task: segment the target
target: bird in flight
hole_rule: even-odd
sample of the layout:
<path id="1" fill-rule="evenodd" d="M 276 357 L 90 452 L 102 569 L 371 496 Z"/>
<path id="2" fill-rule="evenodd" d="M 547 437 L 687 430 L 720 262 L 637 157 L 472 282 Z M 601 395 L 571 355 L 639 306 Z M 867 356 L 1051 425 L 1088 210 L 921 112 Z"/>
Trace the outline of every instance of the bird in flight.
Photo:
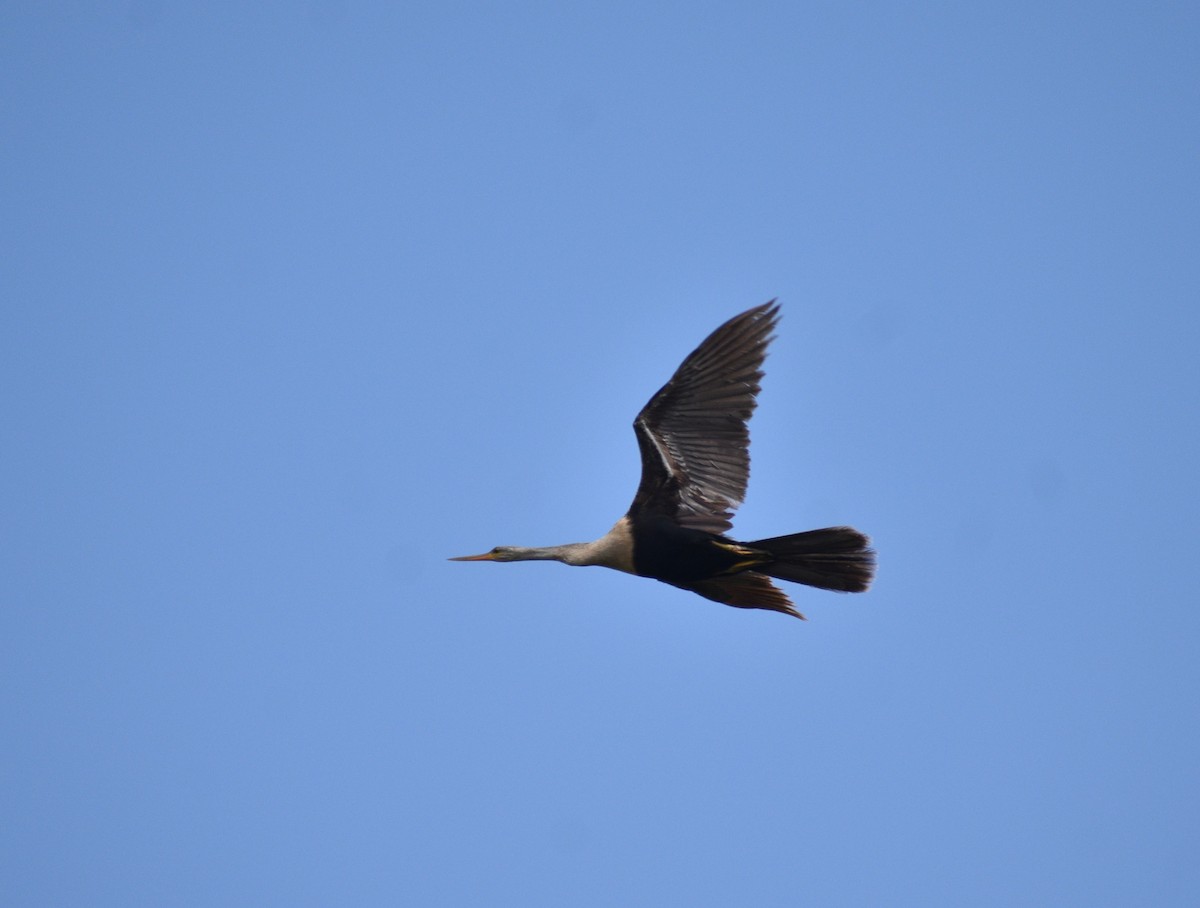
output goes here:
<path id="1" fill-rule="evenodd" d="M 449 559 L 457 561 L 496 561 L 552 560 L 575 566 L 602 566 L 658 580 L 733 607 L 776 611 L 804 619 L 773 578 L 841 592 L 863 592 L 869 587 L 875 571 L 875 555 L 866 536 L 849 526 L 831 527 L 742 543 L 727 536 L 734 510 L 744 501 L 749 473 L 748 422 L 756 405 L 766 352 L 780 313 L 774 300 L 743 312 L 720 326 L 685 359 L 670 380 L 652 397 L 633 422 L 642 460 L 641 480 L 630 509 L 606 535 L 594 541 L 538 548 L 498 546 L 483 554 Z"/>

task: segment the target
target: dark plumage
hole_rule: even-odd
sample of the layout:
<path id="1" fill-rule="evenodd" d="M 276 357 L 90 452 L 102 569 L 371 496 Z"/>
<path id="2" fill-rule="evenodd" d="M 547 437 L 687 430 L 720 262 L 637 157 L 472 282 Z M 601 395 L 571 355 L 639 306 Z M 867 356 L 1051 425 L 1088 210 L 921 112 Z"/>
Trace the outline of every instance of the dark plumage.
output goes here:
<path id="1" fill-rule="evenodd" d="M 832 590 L 858 593 L 867 589 L 874 575 L 875 557 L 866 536 L 849 527 L 835 527 L 742 543 L 728 538 L 732 514 L 744 499 L 749 474 L 748 421 L 755 408 L 766 350 L 778 320 L 779 308 L 774 300 L 738 315 L 718 328 L 680 365 L 671 379 L 651 398 L 633 423 L 643 463 L 641 481 L 629 511 L 605 536 L 593 542 L 540 548 L 498 547 L 485 554 L 454 559 L 483 561 L 555 560 L 574 565 L 600 565 L 659 580 L 731 606 L 774 610 L 802 618 L 785 594 L 770 581 L 775 578 Z"/>

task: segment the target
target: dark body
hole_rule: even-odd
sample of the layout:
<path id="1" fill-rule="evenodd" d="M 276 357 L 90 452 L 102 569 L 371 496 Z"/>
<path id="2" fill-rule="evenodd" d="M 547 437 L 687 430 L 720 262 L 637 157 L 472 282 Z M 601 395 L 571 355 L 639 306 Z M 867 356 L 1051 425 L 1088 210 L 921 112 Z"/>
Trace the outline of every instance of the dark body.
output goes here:
<path id="1" fill-rule="evenodd" d="M 748 556 L 749 550 L 730 539 L 703 531 L 683 527 L 666 517 L 656 515 L 641 519 L 634 524 L 633 541 L 633 562 L 636 574 L 686 588 L 698 581 L 743 570 L 752 564 L 769 562 L 770 555 L 762 552 L 757 559 Z"/>

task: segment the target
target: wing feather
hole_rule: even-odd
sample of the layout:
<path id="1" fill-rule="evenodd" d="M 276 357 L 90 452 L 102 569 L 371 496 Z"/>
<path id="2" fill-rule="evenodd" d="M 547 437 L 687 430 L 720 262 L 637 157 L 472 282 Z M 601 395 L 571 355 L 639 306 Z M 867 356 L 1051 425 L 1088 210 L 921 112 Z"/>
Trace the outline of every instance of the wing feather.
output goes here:
<path id="1" fill-rule="evenodd" d="M 718 328 L 685 359 L 673 376 L 648 402 L 633 423 L 642 458 L 642 478 L 629 515 L 661 514 L 675 519 L 680 525 L 718 534 L 730 529 L 732 513 L 744 501 L 749 471 L 747 422 L 755 409 L 766 349 L 778 319 L 779 306 L 773 300 L 736 316 Z"/>
<path id="2" fill-rule="evenodd" d="M 739 608 L 751 608 L 778 611 L 804 620 L 804 615 L 799 612 L 789 598 L 764 575 L 751 571 L 747 571 L 736 575 L 713 578 L 684 587 L 708 599 Z"/>

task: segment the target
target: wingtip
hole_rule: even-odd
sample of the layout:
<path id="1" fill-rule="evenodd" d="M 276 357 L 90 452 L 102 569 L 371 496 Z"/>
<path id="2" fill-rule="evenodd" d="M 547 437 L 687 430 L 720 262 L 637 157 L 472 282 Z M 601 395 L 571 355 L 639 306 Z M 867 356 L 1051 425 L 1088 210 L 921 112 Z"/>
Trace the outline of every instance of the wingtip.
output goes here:
<path id="1" fill-rule="evenodd" d="M 766 323 L 766 336 L 763 342 L 768 343 L 775 339 L 775 332 L 781 319 L 781 307 L 776 296 L 768 301 L 745 312 L 742 317 L 748 317 L 749 321 L 757 323 Z"/>

